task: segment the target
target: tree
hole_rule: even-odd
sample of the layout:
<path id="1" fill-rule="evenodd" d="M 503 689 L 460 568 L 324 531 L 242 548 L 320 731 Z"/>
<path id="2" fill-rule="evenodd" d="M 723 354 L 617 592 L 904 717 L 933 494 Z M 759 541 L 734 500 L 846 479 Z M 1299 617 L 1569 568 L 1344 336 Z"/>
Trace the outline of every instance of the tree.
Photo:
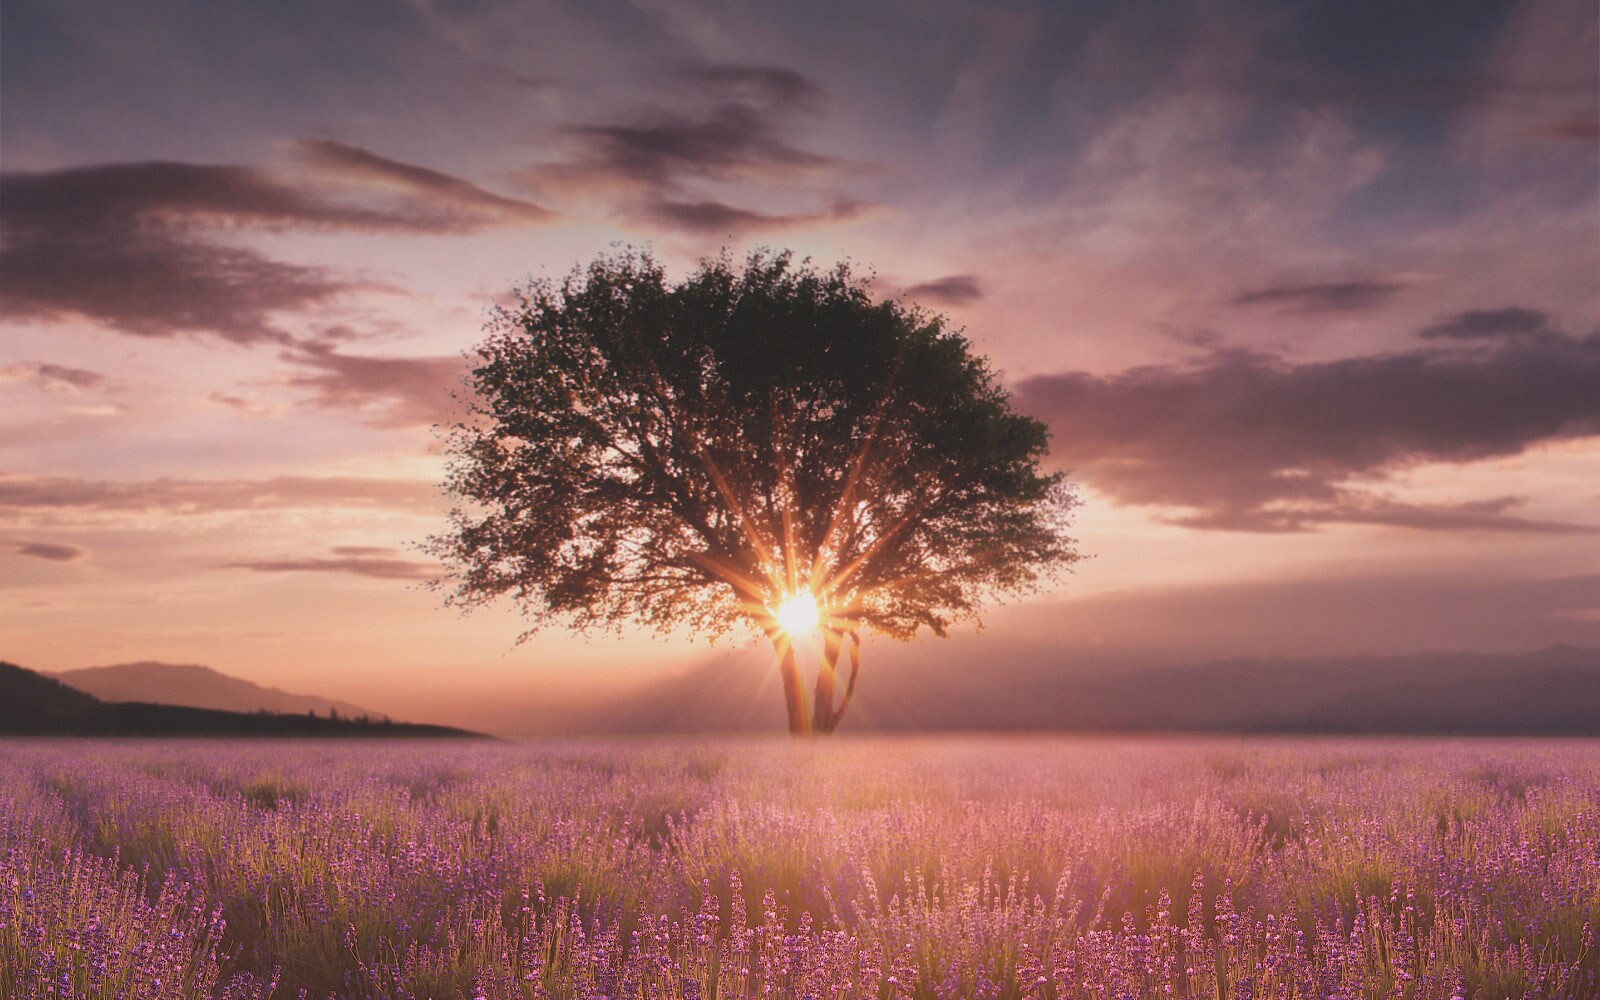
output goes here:
<path id="1" fill-rule="evenodd" d="M 629 249 L 600 257 L 560 282 L 536 281 L 492 317 L 470 373 L 471 413 L 450 435 L 447 489 L 456 500 L 448 530 L 427 542 L 448 570 L 435 584 L 462 608 L 510 596 L 530 623 L 522 638 L 556 623 L 581 631 L 684 627 L 713 638 L 749 625 L 773 642 L 793 734 L 831 733 L 847 711 L 859 675 L 861 630 L 909 640 L 924 626 L 940 637 L 953 622 L 974 619 L 987 599 L 1030 590 L 1079 557 L 1067 532 L 1076 497 L 1060 473 L 1042 471 L 1049 433 L 1041 422 L 1013 412 L 994 372 L 945 318 L 896 301 L 875 301 L 846 264 L 823 272 L 787 253 L 757 252 L 740 266 L 724 253 L 674 284 L 650 254 Z M 816 627 L 822 650 L 809 705 L 793 639 Z M 841 696 L 838 676 L 847 647 L 850 666 Z"/>

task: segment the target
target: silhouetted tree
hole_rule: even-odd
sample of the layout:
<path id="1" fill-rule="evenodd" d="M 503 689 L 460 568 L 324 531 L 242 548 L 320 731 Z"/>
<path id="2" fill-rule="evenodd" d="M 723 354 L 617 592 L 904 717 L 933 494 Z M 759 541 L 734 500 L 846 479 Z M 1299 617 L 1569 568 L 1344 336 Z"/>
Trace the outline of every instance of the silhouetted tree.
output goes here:
<path id="1" fill-rule="evenodd" d="M 448 531 L 428 541 L 450 569 L 435 584 L 459 607 L 511 596 L 530 622 L 526 636 L 557 622 L 581 631 L 639 624 L 663 631 L 682 627 L 714 637 L 744 623 L 769 636 L 775 646 L 792 733 L 831 732 L 843 717 L 857 682 L 862 629 L 908 640 L 924 625 L 941 637 L 954 621 L 973 618 L 987 598 L 1028 590 L 1078 557 L 1067 531 L 1076 496 L 1060 474 L 1041 470 L 1049 435 L 1043 423 L 1012 411 L 993 371 L 941 317 L 895 301 L 876 301 L 845 264 L 822 272 L 786 253 L 706 260 L 685 280 L 672 284 L 652 255 L 629 249 L 597 260 L 559 282 L 536 281 L 492 317 L 470 376 L 472 415 L 452 431 L 447 488 L 457 501 Z M 813 626 L 822 632 L 822 655 L 809 706 L 790 633 Z M 847 646 L 851 670 L 841 698 L 836 679 Z"/>

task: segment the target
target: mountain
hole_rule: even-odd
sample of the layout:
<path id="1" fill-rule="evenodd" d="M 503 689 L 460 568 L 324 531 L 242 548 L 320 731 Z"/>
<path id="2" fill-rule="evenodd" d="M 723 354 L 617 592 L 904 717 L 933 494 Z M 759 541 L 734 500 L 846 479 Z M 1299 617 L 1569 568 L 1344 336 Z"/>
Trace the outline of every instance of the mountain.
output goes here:
<path id="1" fill-rule="evenodd" d="M 372 721 L 364 717 L 333 718 L 306 713 L 239 712 L 183 706 L 134 702 L 104 702 L 50 677 L 6 662 L 0 662 L 0 734 L 95 736 L 291 736 L 340 737 L 476 737 L 480 734 L 442 726 Z"/>
<path id="2" fill-rule="evenodd" d="M 843 729 L 853 732 L 988 730 L 1411 733 L 1600 735 L 1600 650 L 1561 646 L 1520 654 L 1433 652 L 1408 655 L 1287 659 L 1241 659 L 1137 670 L 1097 670 L 1069 661 L 1062 650 L 1012 644 L 959 670 L 925 670 L 908 647 L 874 647 L 864 663 L 861 684 Z M 775 732 L 784 729 L 782 705 L 770 664 L 758 652 L 713 660 L 604 704 L 573 706 L 564 732 Z"/>
<path id="3" fill-rule="evenodd" d="M 245 712 L 260 711 L 301 714 L 310 711 L 327 716 L 332 709 L 342 716 L 355 717 L 375 714 L 358 705 L 318 696 L 297 694 L 263 686 L 199 665 L 143 661 L 57 672 L 54 677 L 103 701 L 118 702 L 131 701 Z"/>

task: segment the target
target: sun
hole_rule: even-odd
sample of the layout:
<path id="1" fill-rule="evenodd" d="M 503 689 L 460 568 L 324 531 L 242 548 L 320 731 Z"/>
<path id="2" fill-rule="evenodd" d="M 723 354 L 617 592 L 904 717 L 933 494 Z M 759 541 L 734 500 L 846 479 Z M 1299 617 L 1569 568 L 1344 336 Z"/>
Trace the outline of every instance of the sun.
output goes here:
<path id="1" fill-rule="evenodd" d="M 800 635 L 814 630 L 820 623 L 821 615 L 815 598 L 809 589 L 801 589 L 784 600 L 776 609 L 774 613 L 777 621 L 784 631 L 790 635 Z"/>

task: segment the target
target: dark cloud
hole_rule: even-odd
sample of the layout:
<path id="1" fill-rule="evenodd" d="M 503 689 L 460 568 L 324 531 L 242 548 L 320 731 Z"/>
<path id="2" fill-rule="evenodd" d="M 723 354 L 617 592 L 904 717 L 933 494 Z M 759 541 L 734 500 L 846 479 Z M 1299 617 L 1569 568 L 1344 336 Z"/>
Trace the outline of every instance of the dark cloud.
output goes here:
<path id="1" fill-rule="evenodd" d="M 942 277 L 910 286 L 904 290 L 907 297 L 915 301 L 930 302 L 941 305 L 956 306 L 966 305 L 981 299 L 984 293 L 976 277 L 968 273 Z"/>
<path id="2" fill-rule="evenodd" d="M 404 357 L 378 357 L 342 353 L 329 343 L 301 343 L 282 354 L 283 359 L 305 369 L 305 373 L 289 376 L 288 385 L 312 391 L 311 404 L 323 409 L 361 411 L 377 426 L 400 427 L 432 424 L 448 419 L 454 411 L 452 393 L 460 387 L 467 363 L 460 356 Z"/>
<path id="3" fill-rule="evenodd" d="M 31 543 L 15 543 L 14 550 L 21 555 L 59 562 L 73 561 L 82 558 L 84 551 L 77 547 L 63 544 L 30 542 Z"/>
<path id="4" fill-rule="evenodd" d="M 1027 379 L 1017 387 L 1018 403 L 1052 424 L 1057 455 L 1083 481 L 1120 503 L 1188 508 L 1179 521 L 1197 527 L 1260 531 L 1301 531 L 1332 522 L 1381 524 L 1447 530 L 1564 531 L 1571 527 L 1516 517 L 1519 498 L 1503 497 L 1463 504 L 1426 506 L 1398 503 L 1378 491 L 1385 476 L 1423 462 L 1462 463 L 1519 453 L 1542 442 L 1600 434 L 1600 335 L 1500 340 L 1472 348 L 1432 346 L 1414 351 L 1299 364 L 1256 353 L 1218 353 L 1194 367 L 1143 367 L 1104 377 L 1077 372 Z"/>
<path id="5" fill-rule="evenodd" d="M 28 379 L 43 388 L 54 391 L 78 392 L 98 389 L 104 386 L 107 380 L 105 376 L 95 371 L 43 362 L 31 362 L 0 368 L 0 381 L 8 379 Z"/>
<path id="6" fill-rule="evenodd" d="M 464 181 L 336 143 L 308 141 L 299 148 L 313 174 L 278 173 L 252 167 L 165 162 L 107 164 L 51 171 L 0 173 L 0 303 L 13 317 L 46 319 L 85 318 L 136 336 L 166 337 L 181 333 L 210 333 L 238 343 L 287 340 L 272 321 L 275 314 L 313 306 L 357 286 L 323 269 L 281 263 L 259 252 L 223 241 L 226 232 L 293 229 L 419 232 L 461 232 L 540 221 L 548 214 L 528 203 L 491 194 Z"/>
<path id="7" fill-rule="evenodd" d="M 1540 311 L 1517 307 L 1499 309 L 1475 310 L 1459 313 L 1427 327 L 1421 331 L 1421 337 L 1428 339 L 1465 340 L 1522 337 L 1552 332 L 1549 316 Z"/>
<path id="8" fill-rule="evenodd" d="M 1595 18 L 1593 4 L 1548 4 L 1541 10 L 1495 0 L 1468 0 L 1452 5 L 1450 18 L 1443 19 L 1424 5 L 1392 4 L 1374 0 L 1346 0 L 1339 2 L 1298 5 L 1268 29 L 1250 83 L 1255 94 L 1299 107 L 1333 105 L 1367 128 L 1415 132 L 1487 104 L 1510 105 L 1525 113 L 1565 106 L 1590 106 L 1597 85 L 1593 49 Z M 1535 22 L 1555 17 L 1563 29 L 1559 36 L 1547 36 L 1537 64 L 1519 65 L 1496 58 L 1495 49 L 1529 30 L 1530 13 Z"/>
<path id="9" fill-rule="evenodd" d="M 273 314 L 315 305 L 352 287 L 322 269 L 280 263 L 254 251 L 177 238 L 158 232 L 110 229 L 93 232 L 58 231 L 10 239 L 0 251 L 0 304 L 15 318 L 58 320 L 79 317 L 137 336 L 168 337 L 181 333 L 210 333 L 239 344 L 288 339 L 272 322 Z"/>
<path id="10" fill-rule="evenodd" d="M 105 375 L 89 370 L 47 363 L 39 363 L 33 367 L 37 377 L 53 385 L 66 386 L 81 390 L 96 389 L 105 384 Z"/>
<path id="11" fill-rule="evenodd" d="M 1292 312 L 1319 313 L 1353 311 L 1371 308 L 1385 302 L 1405 286 L 1400 282 L 1381 279 L 1331 283 L 1269 287 L 1243 292 L 1233 298 L 1230 303 L 1237 306 L 1270 307 Z"/>
<path id="12" fill-rule="evenodd" d="M 345 477 L 309 477 L 283 476 L 260 480 L 161 479 L 136 481 L 92 480 L 68 477 L 0 476 L 0 509 L 14 516 L 41 511 L 203 513 L 251 509 L 330 508 L 433 510 L 439 505 L 433 485 L 412 480 Z"/>
<path id="13" fill-rule="evenodd" d="M 17 317 L 56 319 L 80 316 L 135 335 L 165 337 L 181 332 L 209 332 L 237 342 L 284 338 L 269 322 L 272 312 L 301 308 L 341 292 L 344 286 L 322 270 L 280 263 L 254 251 L 219 244 L 200 234 L 211 227 L 354 224 L 345 211 L 317 205 L 300 193 L 251 168 L 170 163 L 106 165 L 49 172 L 0 175 L 0 224 L 6 243 L 0 250 L 0 304 Z"/>
<path id="14" fill-rule="evenodd" d="M 273 573 L 298 572 L 343 573 L 379 579 L 421 580 L 436 576 L 440 570 L 436 564 L 402 559 L 392 549 L 364 546 L 335 547 L 333 557 L 318 557 L 294 559 L 241 561 L 224 564 L 222 568 L 246 569 L 254 572 Z"/>

